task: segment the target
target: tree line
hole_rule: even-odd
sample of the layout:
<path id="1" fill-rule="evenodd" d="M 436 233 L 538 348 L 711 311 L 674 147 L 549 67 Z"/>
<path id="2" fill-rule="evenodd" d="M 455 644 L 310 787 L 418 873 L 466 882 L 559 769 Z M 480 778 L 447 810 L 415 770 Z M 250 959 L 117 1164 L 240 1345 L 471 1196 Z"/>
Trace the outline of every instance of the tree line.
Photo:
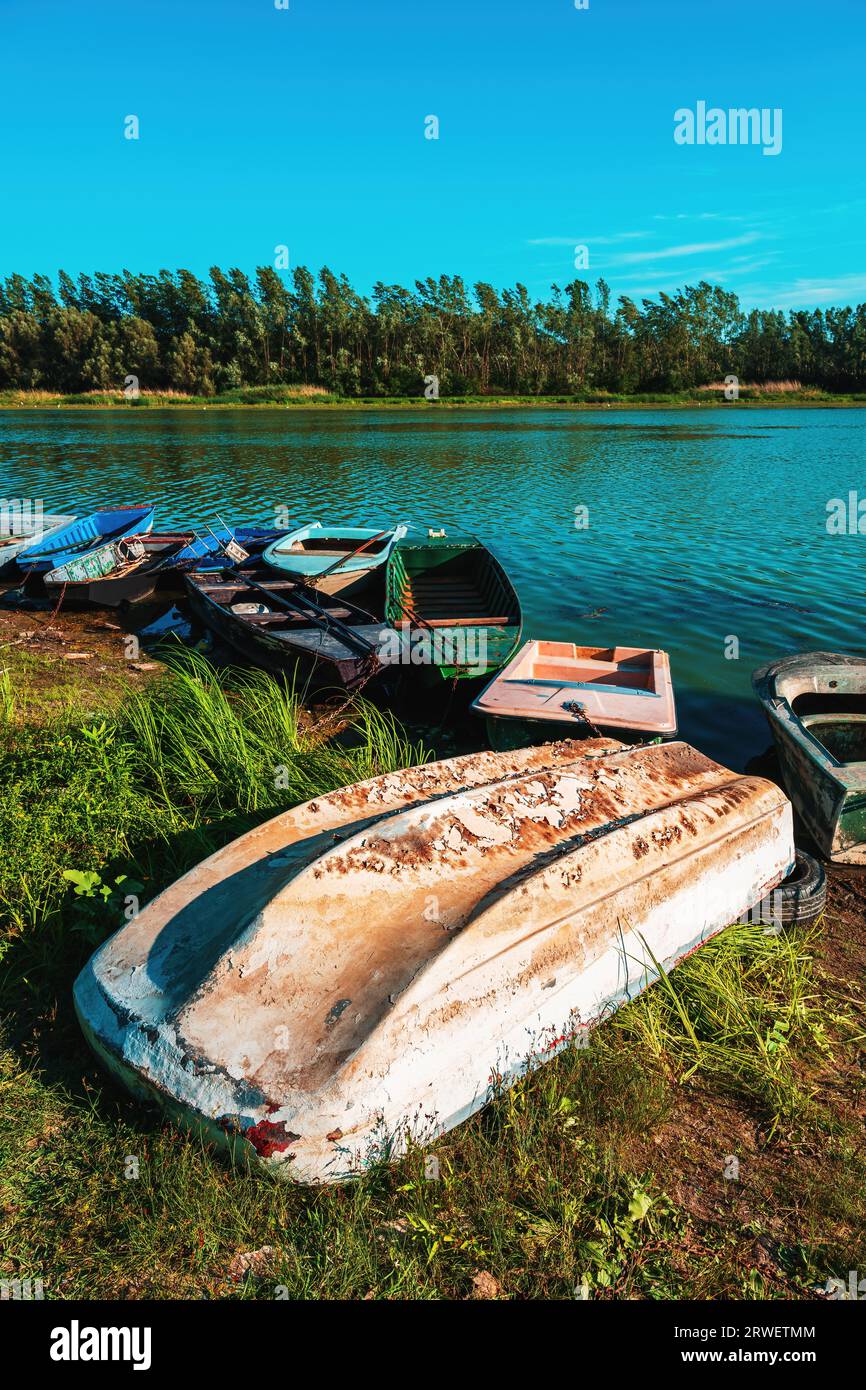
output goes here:
<path id="1" fill-rule="evenodd" d="M 409 288 L 378 282 L 369 297 L 355 291 L 346 277 L 323 268 L 316 277 L 303 266 L 284 276 L 264 265 L 253 274 L 213 267 L 205 281 L 187 270 L 57 277 L 12 275 L 0 282 L 0 388 L 39 389 L 72 393 L 118 389 L 131 374 L 145 391 L 169 389 L 205 396 L 239 388 L 301 383 L 346 396 L 423 395 L 425 378 L 436 376 L 441 395 L 626 393 L 686 390 L 736 375 L 743 382 L 796 380 L 832 391 L 862 391 L 866 386 L 866 306 L 803 310 L 742 310 L 735 294 L 705 282 L 637 301 L 622 295 L 614 306 L 607 282 L 553 285 L 546 300 L 534 301 L 523 284 L 500 290 L 482 281 L 469 288 L 460 276 L 429 277 Z"/>

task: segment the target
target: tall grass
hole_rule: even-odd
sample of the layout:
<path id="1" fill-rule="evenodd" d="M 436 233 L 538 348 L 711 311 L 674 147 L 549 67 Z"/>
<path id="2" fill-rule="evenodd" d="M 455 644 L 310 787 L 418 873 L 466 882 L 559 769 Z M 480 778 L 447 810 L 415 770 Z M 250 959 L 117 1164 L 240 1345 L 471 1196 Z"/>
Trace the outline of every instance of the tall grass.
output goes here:
<path id="1" fill-rule="evenodd" d="M 16 707 L 11 673 L 6 668 L 0 668 L 0 725 L 8 725 L 12 723 L 15 717 Z"/>
<path id="2" fill-rule="evenodd" d="M 197 653 L 173 654 L 164 677 L 132 695 L 116 712 L 101 718 L 86 713 L 72 700 L 34 725 L 21 718 L 10 682 L 0 682 L 0 920 L 5 926 L 5 955 L 0 966 L 0 1005 L 25 983 L 44 994 L 81 954 L 81 937 L 69 932 L 87 908 L 87 942 L 120 924 L 114 894 L 103 905 L 75 901 L 63 871 L 98 872 L 107 885 L 122 875 L 142 882 L 144 900 L 224 842 L 268 815 L 346 784 L 423 760 L 424 750 L 405 739 L 393 719 L 358 700 L 343 711 L 344 728 L 337 739 L 305 717 L 297 691 L 264 672 L 235 671 L 220 675 Z"/>
<path id="3" fill-rule="evenodd" d="M 759 1100 L 774 1129 L 782 1120 L 801 1118 L 809 1112 L 810 1094 L 801 1084 L 803 1055 L 825 1056 L 830 1052 L 825 1008 L 814 974 L 815 931 L 774 933 L 757 924 L 740 924 L 719 934 L 668 974 L 662 972 L 657 983 L 617 1016 L 613 1025 L 633 1039 L 648 1056 L 663 1064 L 680 1083 L 698 1074 L 723 1092 Z"/>
<path id="4" fill-rule="evenodd" d="M 288 805 L 349 783 L 424 759 L 423 748 L 406 740 L 393 718 L 360 699 L 349 703 L 344 712 L 349 732 L 340 742 L 327 738 L 328 723 L 312 725 L 294 686 L 260 671 L 237 670 L 219 674 L 197 653 L 183 652 L 168 657 L 169 673 L 164 684 L 141 691 L 126 704 L 122 717 L 121 735 L 134 751 L 141 786 L 163 805 L 169 818 L 187 817 L 190 805 L 257 812 Z"/>

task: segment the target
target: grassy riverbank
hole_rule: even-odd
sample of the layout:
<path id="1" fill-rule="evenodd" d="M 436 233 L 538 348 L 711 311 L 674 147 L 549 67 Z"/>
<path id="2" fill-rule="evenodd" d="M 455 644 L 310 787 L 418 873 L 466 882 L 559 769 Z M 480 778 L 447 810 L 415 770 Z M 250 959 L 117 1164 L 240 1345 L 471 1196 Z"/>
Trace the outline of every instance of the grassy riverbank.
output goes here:
<path id="1" fill-rule="evenodd" d="M 724 407 L 845 407 L 866 405 L 866 393 L 830 393 L 817 388 L 790 389 L 781 383 L 779 387 L 742 386 L 737 402 L 725 400 L 723 387 L 708 387 L 686 391 L 624 395 L 605 392 L 590 392 L 579 395 L 488 395 L 444 396 L 435 401 L 419 396 L 385 396 L 343 397 L 316 387 L 296 386 L 250 387 L 210 396 L 196 396 L 174 391 L 142 392 L 137 398 L 127 398 L 122 391 L 97 391 L 72 394 L 38 391 L 0 390 L 0 409 L 46 410 L 51 409 L 183 409 L 294 408 L 332 410 L 399 409 L 431 410 L 519 408 L 614 409 Z"/>
<path id="2" fill-rule="evenodd" d="M 262 674 L 218 677 L 202 662 L 169 674 L 149 667 L 125 676 L 117 632 L 105 631 L 89 662 L 61 661 L 32 635 L 13 645 L 5 631 L 0 682 L 0 1013 L 5 1037 L 0 1063 L 0 1279 L 42 1278 L 46 1297 L 273 1297 L 277 1284 L 301 1297 L 574 1297 L 576 1287 L 591 1297 L 801 1297 L 827 1278 L 866 1265 L 866 1159 L 863 1152 L 864 891 L 856 871 L 832 878 L 830 909 L 816 929 L 774 937 L 755 927 L 732 927 L 594 1033 L 589 1048 L 567 1051 L 436 1145 L 440 1177 L 428 1180 L 420 1152 L 347 1188 L 311 1191 L 236 1172 L 111 1085 L 83 1045 L 70 1002 L 71 981 L 90 952 L 119 922 L 124 895 L 135 891 L 143 902 L 216 847 L 293 802 L 422 756 L 389 720 L 360 704 L 342 731 L 309 720 L 290 692 Z M 289 768 L 289 790 L 275 790 L 273 769 Z M 64 870 L 90 875 L 79 895 Z M 129 1155 L 139 1159 L 139 1177 L 126 1178 Z M 86 668 L 103 666 L 102 684 Z"/>

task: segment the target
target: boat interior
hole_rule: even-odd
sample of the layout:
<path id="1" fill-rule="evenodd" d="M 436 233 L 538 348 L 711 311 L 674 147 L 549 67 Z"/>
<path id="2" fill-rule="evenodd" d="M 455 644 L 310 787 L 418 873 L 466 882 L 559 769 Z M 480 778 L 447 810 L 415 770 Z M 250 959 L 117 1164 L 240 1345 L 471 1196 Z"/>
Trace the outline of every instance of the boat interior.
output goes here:
<path id="1" fill-rule="evenodd" d="M 516 598 L 503 580 L 501 573 L 483 548 L 470 548 L 443 554 L 431 563 L 430 551 L 398 548 L 393 552 L 390 563 L 395 568 L 391 589 L 393 612 L 389 615 L 393 624 L 408 623 L 431 627 L 453 627 L 466 625 L 507 626 L 517 624 L 520 620 Z"/>
<path id="2" fill-rule="evenodd" d="M 326 533 L 316 533 L 277 547 L 275 553 L 292 554 L 314 554 L 320 557 L 337 559 L 351 554 L 364 544 L 365 535 L 354 538 L 330 535 Z M 386 530 L 374 544 L 366 545 L 359 555 L 359 559 L 380 557 L 386 554 L 392 538 L 392 533 Z M 373 542 L 378 533 L 371 532 L 369 538 Z"/>
<path id="3" fill-rule="evenodd" d="M 588 647 L 565 643 L 540 641 L 529 643 L 508 670 L 508 681 L 581 685 L 592 684 L 654 693 L 657 689 L 659 664 L 654 651 L 621 647 L 611 648 Z"/>
<path id="4" fill-rule="evenodd" d="M 807 679 L 784 681 L 778 687 L 781 697 L 787 700 L 793 713 L 805 728 L 837 764 L 866 763 L 866 691 L 851 688 L 851 675 L 835 667 L 814 673 Z"/>
<path id="5" fill-rule="evenodd" d="M 836 762 L 842 764 L 861 763 L 866 762 L 866 712 L 825 712 L 800 715 L 802 724 Z"/>
<path id="6" fill-rule="evenodd" d="M 290 599 L 293 592 L 300 592 L 308 601 L 312 595 L 312 590 L 292 579 L 277 577 L 274 571 L 266 569 L 251 572 L 251 577 L 263 588 L 254 588 L 245 582 L 242 570 L 227 579 L 227 571 L 199 572 L 194 576 L 195 585 L 205 596 L 253 626 L 276 632 L 292 632 L 318 626 L 313 611 L 286 611 L 276 603 L 268 605 L 268 592 L 276 598 Z M 315 592 L 315 605 L 320 612 L 349 625 L 375 623 L 374 617 L 336 595 Z"/>
<path id="7" fill-rule="evenodd" d="M 168 550 L 191 544 L 196 538 L 194 532 L 185 532 L 183 533 L 159 533 L 155 535 L 146 533 L 128 538 L 132 541 L 139 541 L 148 553 L 161 554 Z"/>

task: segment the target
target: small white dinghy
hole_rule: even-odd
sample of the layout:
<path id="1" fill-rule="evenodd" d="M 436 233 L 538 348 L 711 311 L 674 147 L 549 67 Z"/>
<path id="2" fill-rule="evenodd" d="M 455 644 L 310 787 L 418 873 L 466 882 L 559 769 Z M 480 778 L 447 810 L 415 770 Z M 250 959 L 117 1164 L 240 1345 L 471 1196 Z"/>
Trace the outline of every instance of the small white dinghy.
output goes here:
<path id="1" fill-rule="evenodd" d="M 481 753 L 390 774 L 326 795 L 277 817 L 226 847 L 175 883 L 96 952 L 75 983 L 75 1004 L 84 1032 L 98 1056 L 137 1096 L 160 1102 L 176 1120 L 293 1180 L 340 1180 L 400 1151 L 410 1137 L 423 1144 L 462 1121 L 487 1101 L 492 1082 L 506 1084 L 559 1049 L 656 978 L 654 958 L 666 968 L 748 910 L 789 873 L 794 861 L 791 808 L 783 793 L 768 780 L 732 773 L 682 742 L 629 749 L 606 738 L 499 753 Z"/>

